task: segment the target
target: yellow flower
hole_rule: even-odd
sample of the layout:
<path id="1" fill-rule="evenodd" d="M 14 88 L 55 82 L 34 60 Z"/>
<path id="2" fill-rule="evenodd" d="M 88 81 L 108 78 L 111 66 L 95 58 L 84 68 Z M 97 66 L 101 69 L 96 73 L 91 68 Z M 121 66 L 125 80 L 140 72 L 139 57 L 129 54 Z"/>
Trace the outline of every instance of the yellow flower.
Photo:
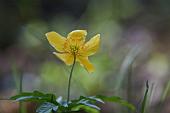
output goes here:
<path id="1" fill-rule="evenodd" d="M 87 42 L 85 42 L 85 39 L 87 34 L 86 30 L 74 30 L 68 34 L 67 38 L 66 38 L 55 32 L 54 31 L 46 33 L 47 38 L 49 42 L 58 52 L 53 52 L 58 58 L 65 62 L 65 64 L 69 65 L 73 64 L 74 60 L 74 58 L 76 58 L 76 62 L 77 61 L 90 73 L 94 71 L 94 67 L 90 62 L 88 59 L 88 56 L 90 56 L 96 53 L 99 47 L 100 38 L 100 34 L 98 34 L 96 35 Z"/>

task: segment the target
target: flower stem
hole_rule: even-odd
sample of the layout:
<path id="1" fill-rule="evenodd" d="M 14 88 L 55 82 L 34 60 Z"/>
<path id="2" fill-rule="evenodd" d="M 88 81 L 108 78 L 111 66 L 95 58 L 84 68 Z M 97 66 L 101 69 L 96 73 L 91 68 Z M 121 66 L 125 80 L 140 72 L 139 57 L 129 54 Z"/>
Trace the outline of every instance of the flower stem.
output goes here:
<path id="1" fill-rule="evenodd" d="M 71 81 L 72 75 L 74 68 L 76 60 L 76 56 L 74 52 L 73 56 L 74 54 L 74 59 L 73 63 L 70 74 L 69 79 L 68 87 L 68 91 L 67 95 L 68 93 L 67 98 L 67 105 L 69 103 L 70 97 L 70 93 Z"/>
<path id="2" fill-rule="evenodd" d="M 22 93 L 23 89 L 23 75 L 20 75 L 20 79 L 19 88 L 19 93 Z M 23 109 L 23 105 L 22 102 L 19 102 L 19 113 L 22 113 Z"/>

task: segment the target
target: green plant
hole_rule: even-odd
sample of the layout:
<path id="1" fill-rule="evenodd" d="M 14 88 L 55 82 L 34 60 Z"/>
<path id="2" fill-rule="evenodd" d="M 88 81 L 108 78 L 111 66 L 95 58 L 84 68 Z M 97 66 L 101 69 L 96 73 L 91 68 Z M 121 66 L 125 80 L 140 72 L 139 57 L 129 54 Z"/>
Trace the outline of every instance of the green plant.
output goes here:
<path id="1" fill-rule="evenodd" d="M 20 91 L 20 92 L 21 93 L 10 98 L 14 100 L 22 102 L 37 102 L 41 105 L 37 108 L 36 112 L 39 113 L 68 113 L 77 112 L 83 110 L 90 113 L 99 113 L 100 109 L 96 104 L 104 104 L 104 102 L 112 102 L 120 104 L 127 107 L 131 110 L 135 111 L 136 110 L 134 106 L 121 98 L 117 96 L 113 96 L 109 97 L 101 95 L 93 96 L 85 97 L 87 96 L 81 96 L 77 99 L 70 99 L 70 94 L 71 80 L 73 73 L 73 72 L 76 60 L 77 61 L 90 73 L 94 71 L 94 69 L 93 65 L 89 62 L 88 57 L 96 53 L 98 49 L 100 40 L 100 35 L 98 35 L 94 36 L 91 40 L 85 43 L 85 37 L 87 33 L 85 30 L 75 30 L 68 34 L 68 35 L 67 39 L 62 37 L 58 33 L 54 32 L 50 32 L 46 34 L 47 38 L 49 42 L 58 52 L 58 53 L 55 52 L 53 53 L 68 65 L 72 65 L 72 67 L 70 73 L 68 85 L 67 100 L 63 100 L 62 96 L 57 97 L 53 94 L 45 94 L 41 92 L 37 91 L 31 92 L 24 92 Z"/>

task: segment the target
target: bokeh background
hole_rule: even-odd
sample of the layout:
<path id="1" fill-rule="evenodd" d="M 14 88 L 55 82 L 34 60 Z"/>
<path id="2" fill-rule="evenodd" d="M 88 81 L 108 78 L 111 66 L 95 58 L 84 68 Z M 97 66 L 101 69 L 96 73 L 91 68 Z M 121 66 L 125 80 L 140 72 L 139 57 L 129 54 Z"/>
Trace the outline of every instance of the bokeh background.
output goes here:
<path id="1" fill-rule="evenodd" d="M 129 101 L 139 108 L 144 94 L 146 81 L 148 80 L 150 88 L 146 112 L 149 113 L 170 113 L 170 28 L 170 0 L 0 0 L 0 99 L 6 99 L 19 92 L 19 78 L 23 76 L 23 91 L 28 91 L 39 90 L 43 92 L 47 92 L 54 93 L 58 96 L 62 95 L 65 99 L 66 95 L 68 78 L 70 68 L 54 56 L 51 52 L 55 51 L 49 44 L 45 36 L 45 33 L 51 31 L 55 31 L 65 36 L 74 29 L 84 29 L 88 31 L 87 40 L 96 34 L 101 33 L 101 44 L 99 52 L 90 58 L 91 62 L 95 65 L 96 71 L 92 74 L 88 74 L 84 68 L 77 64 L 73 76 L 71 90 L 71 97 L 74 98 L 79 97 L 79 95 L 90 95 L 103 94 L 108 96 L 117 95 Z M 0 100 L 0 113 L 18 113 L 18 104 L 9 100 Z M 115 113 L 128 112 L 125 108 L 119 105 L 111 103 L 107 103 L 101 106 L 102 108 L 101 113 Z M 35 104 L 26 104 L 25 113 L 35 113 Z"/>

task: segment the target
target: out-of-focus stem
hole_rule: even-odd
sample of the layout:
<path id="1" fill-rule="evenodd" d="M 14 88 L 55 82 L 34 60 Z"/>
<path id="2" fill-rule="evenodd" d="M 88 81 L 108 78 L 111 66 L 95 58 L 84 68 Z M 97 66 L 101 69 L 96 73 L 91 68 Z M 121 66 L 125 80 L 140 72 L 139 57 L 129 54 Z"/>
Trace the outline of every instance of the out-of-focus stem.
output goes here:
<path id="1" fill-rule="evenodd" d="M 21 73 L 20 77 L 20 81 L 19 79 L 20 82 L 19 85 L 20 83 L 19 88 L 19 93 L 22 93 L 23 89 L 23 75 Z M 19 102 L 19 113 L 22 113 L 22 105 L 23 107 L 22 103 L 23 102 Z"/>

